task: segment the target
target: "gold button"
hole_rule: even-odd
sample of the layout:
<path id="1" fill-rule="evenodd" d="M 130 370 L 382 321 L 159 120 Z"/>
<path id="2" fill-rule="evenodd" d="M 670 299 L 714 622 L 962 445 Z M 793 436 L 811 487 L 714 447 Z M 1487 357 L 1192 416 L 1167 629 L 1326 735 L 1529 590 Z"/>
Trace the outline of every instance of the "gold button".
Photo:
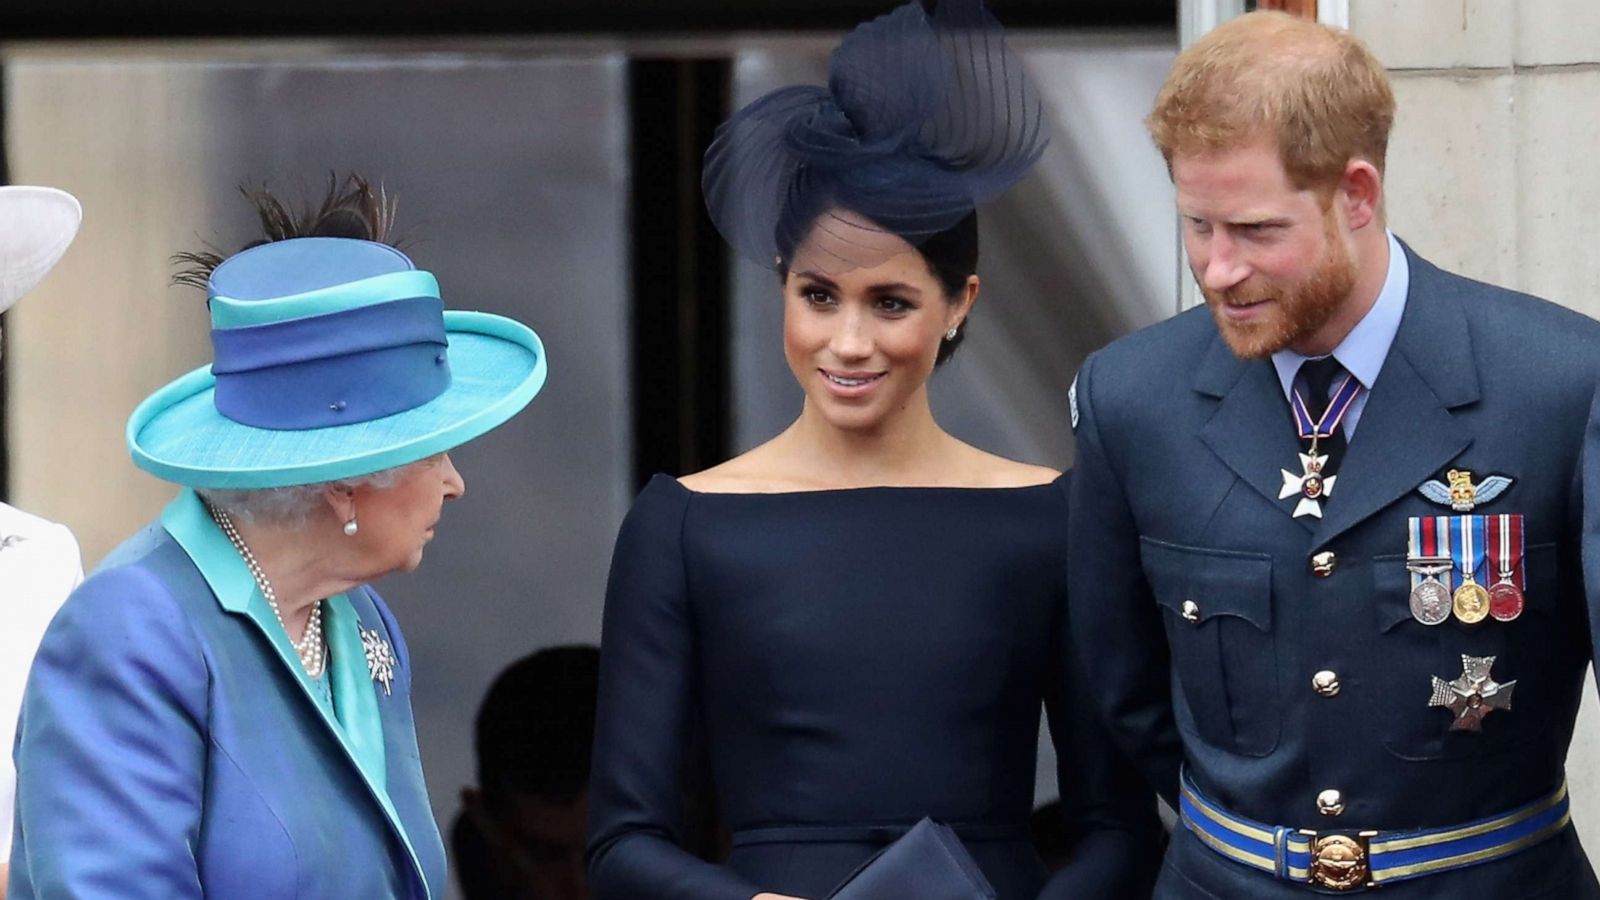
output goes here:
<path id="1" fill-rule="evenodd" d="M 1333 789 L 1327 789 L 1318 794 L 1316 801 L 1319 812 L 1325 816 L 1339 816 L 1344 812 L 1345 806 L 1340 791 Z"/>
<path id="2" fill-rule="evenodd" d="M 1331 551 L 1322 551 L 1312 556 L 1311 561 L 1312 572 L 1319 577 L 1325 578 L 1330 576 L 1334 571 L 1337 561 L 1336 555 Z"/>
<path id="3" fill-rule="evenodd" d="M 1198 623 L 1200 616 L 1200 610 L 1198 604 L 1192 600 L 1185 600 L 1182 605 L 1182 615 L 1185 620 L 1191 623 Z"/>
<path id="4" fill-rule="evenodd" d="M 1324 697 L 1332 697 L 1337 695 L 1341 688 L 1341 684 L 1336 673 L 1330 670 L 1321 670 L 1314 674 L 1312 680 L 1313 687 L 1316 693 Z"/>

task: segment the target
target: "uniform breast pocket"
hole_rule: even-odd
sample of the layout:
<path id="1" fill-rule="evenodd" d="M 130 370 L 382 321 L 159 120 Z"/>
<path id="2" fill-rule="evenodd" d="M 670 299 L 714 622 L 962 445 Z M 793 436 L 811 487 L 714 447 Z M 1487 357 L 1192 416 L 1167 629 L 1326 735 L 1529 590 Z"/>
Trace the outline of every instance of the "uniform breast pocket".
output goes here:
<path id="1" fill-rule="evenodd" d="M 1380 720 L 1384 746 L 1393 756 L 1412 761 L 1456 759 L 1498 752 L 1543 736 L 1542 712 L 1521 696 L 1541 687 L 1527 680 L 1529 662 L 1553 651 L 1558 578 L 1556 545 L 1544 544 L 1527 548 L 1526 610 L 1512 623 L 1488 619 L 1468 626 L 1453 617 L 1437 625 L 1424 625 L 1413 617 L 1409 603 L 1412 584 L 1404 553 L 1373 558 L 1373 580 L 1378 641 L 1372 675 L 1372 710 Z M 1464 674 L 1463 656 L 1496 658 L 1490 673 L 1497 682 L 1519 680 L 1511 709 L 1494 709 L 1483 718 L 1481 732 L 1451 729 L 1454 714 L 1447 708 L 1430 705 L 1434 676 L 1449 682 Z"/>
<path id="2" fill-rule="evenodd" d="M 1266 756 L 1277 746 L 1280 734 L 1276 649 L 1272 634 L 1271 561 L 1270 556 L 1183 546 L 1141 537 L 1141 564 L 1163 615 L 1174 668 L 1176 714 L 1181 727 L 1211 745 L 1246 756 Z"/>

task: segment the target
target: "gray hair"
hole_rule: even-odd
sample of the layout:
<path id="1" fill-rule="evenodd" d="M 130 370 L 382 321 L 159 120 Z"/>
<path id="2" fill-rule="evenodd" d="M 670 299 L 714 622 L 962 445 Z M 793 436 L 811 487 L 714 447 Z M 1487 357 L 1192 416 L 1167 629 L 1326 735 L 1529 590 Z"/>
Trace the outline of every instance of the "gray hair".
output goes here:
<path id="1" fill-rule="evenodd" d="M 232 489 L 196 488 L 196 492 L 209 506 L 226 512 L 237 521 L 265 523 L 295 530 L 302 528 L 328 489 L 353 490 L 364 487 L 381 490 L 394 486 L 406 470 L 419 463 L 415 462 L 361 476 L 320 483 L 272 488 Z"/>

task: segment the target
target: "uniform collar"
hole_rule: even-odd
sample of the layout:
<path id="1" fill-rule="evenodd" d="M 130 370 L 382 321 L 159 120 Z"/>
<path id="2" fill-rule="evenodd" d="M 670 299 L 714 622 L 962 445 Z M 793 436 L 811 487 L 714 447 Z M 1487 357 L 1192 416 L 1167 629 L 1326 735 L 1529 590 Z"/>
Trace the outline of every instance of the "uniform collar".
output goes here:
<path id="1" fill-rule="evenodd" d="M 1410 266 L 1406 253 L 1393 233 L 1386 231 L 1389 248 L 1389 262 L 1385 281 L 1372 307 L 1330 354 L 1369 391 L 1375 384 L 1397 334 L 1405 309 L 1410 286 Z M 1272 354 L 1272 361 L 1286 398 L 1292 393 L 1294 379 L 1302 364 L 1310 358 L 1286 348 Z"/>
<path id="2" fill-rule="evenodd" d="M 1477 402 L 1480 395 L 1476 358 L 1467 312 L 1469 281 L 1442 272 L 1400 243 L 1410 276 L 1402 318 L 1382 367 L 1384 386 L 1370 394 L 1360 419 L 1364 440 L 1353 441 L 1339 472 L 1341 495 L 1321 520 L 1294 519 L 1313 533 L 1313 541 L 1320 546 L 1414 488 L 1455 457 L 1472 441 L 1472 431 L 1452 410 Z M 1193 385 L 1195 391 L 1218 400 L 1199 432 L 1200 439 L 1239 477 L 1280 508 L 1281 470 L 1302 448 L 1285 424 L 1283 387 L 1275 370 L 1260 359 L 1240 360 L 1213 327 Z"/>

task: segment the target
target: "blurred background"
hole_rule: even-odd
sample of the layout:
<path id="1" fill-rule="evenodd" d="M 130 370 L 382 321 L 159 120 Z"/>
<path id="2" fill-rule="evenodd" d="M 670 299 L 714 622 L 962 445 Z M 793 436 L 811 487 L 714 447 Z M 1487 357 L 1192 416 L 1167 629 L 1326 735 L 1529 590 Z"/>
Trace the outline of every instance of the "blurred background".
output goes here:
<path id="1" fill-rule="evenodd" d="M 404 624 L 416 671 L 415 714 L 437 817 L 448 824 L 473 776 L 472 715 L 495 673 L 538 647 L 596 642 L 611 541 L 634 493 L 653 472 L 693 472 L 768 439 L 797 415 L 800 397 L 781 355 L 776 279 L 728 255 L 700 205 L 699 161 L 716 125 L 733 109 L 780 84 L 824 82 L 828 50 L 853 23 L 890 10 L 894 0 L 544 0 L 180 2 L 108 5 L 87 0 L 9 0 L 0 11 L 0 177 L 68 189 L 84 203 L 84 228 L 60 267 L 4 321 L 0 497 L 75 530 L 89 566 L 160 510 L 174 490 L 131 466 L 121 436 L 127 413 L 153 388 L 210 358 L 203 296 L 168 284 L 174 251 L 242 245 L 256 227 L 237 188 L 265 184 L 287 198 L 319 196 L 330 172 L 361 172 L 395 194 L 409 255 L 439 277 L 449 307 L 507 313 L 534 326 L 550 349 L 550 383 L 525 415 L 454 454 L 468 495 L 449 510 L 422 569 L 379 586 Z M 1084 355 L 1122 334 L 1170 315 L 1185 304 L 1170 184 L 1140 122 L 1182 41 L 1253 4 L 1220 0 L 991 0 L 1047 102 L 1056 133 L 1046 157 L 1023 185 L 981 213 L 984 291 L 963 350 L 933 381 L 935 414 L 957 436 L 1004 455 L 1063 468 L 1073 460 L 1065 392 Z M 1401 106 L 1389 177 L 1392 226 L 1440 265 L 1598 312 L 1600 176 L 1584 163 L 1600 145 L 1600 5 L 1578 0 L 1291 0 L 1271 4 L 1355 28 L 1393 69 Z M 1572 766 L 1579 826 L 1600 827 L 1594 773 L 1600 765 Z M 1040 801 L 1056 792 L 1048 747 L 1041 755 Z M 1575 752 L 1600 763 L 1589 723 Z"/>

